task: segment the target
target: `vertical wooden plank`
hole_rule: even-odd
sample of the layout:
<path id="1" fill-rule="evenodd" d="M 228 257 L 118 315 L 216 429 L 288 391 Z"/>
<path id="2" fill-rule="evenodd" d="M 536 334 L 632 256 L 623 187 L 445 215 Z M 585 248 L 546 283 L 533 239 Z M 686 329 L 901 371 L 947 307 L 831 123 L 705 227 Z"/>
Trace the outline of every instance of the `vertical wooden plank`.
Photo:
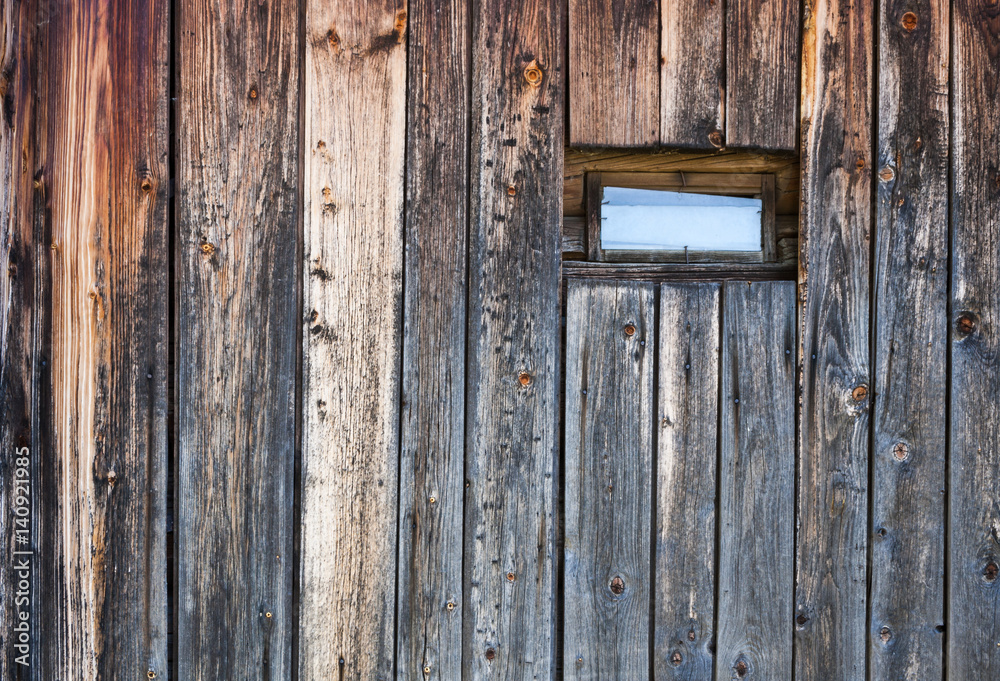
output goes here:
<path id="1" fill-rule="evenodd" d="M 795 286 L 789 282 L 726 282 L 723 294 L 723 333 L 720 400 L 718 632 L 716 678 L 762 680 L 792 678 L 792 643 L 795 464 Z"/>
<path id="2" fill-rule="evenodd" d="M 504 3 L 474 3 L 469 292 L 466 473 L 464 659 L 464 678 L 512 681 L 549 678 L 554 669 L 554 512 L 558 446 L 560 312 L 559 308 L 560 264 L 561 176 L 563 169 L 563 47 L 559 5 L 553 0 L 520 0 Z"/>
<path id="3" fill-rule="evenodd" d="M 874 394 L 872 472 L 872 535 L 869 637 L 871 678 L 942 678 L 944 609 L 944 526 L 946 377 L 948 234 L 948 2 L 941 0 L 881 0 L 880 15 L 878 182 L 874 280 Z"/>
<path id="4" fill-rule="evenodd" d="M 178 5 L 177 30 L 177 328 L 177 531 L 178 557 L 177 667 L 180 679 L 290 678 L 292 529 L 296 339 L 298 179 L 298 3 L 288 0 L 243 6 L 215 0 L 182 0 Z"/>
<path id="5" fill-rule="evenodd" d="M 978 0 L 957 0 L 953 4 L 951 215 L 952 235 L 950 422 L 949 552 L 947 650 L 948 679 L 989 678 L 1000 672 L 1000 537 L 1000 506 L 997 502 L 997 490 L 1000 486 L 1000 452 L 995 445 L 1000 436 L 1000 301 L 997 297 L 997 283 L 1000 278 L 1000 197 L 997 193 L 1000 137 L 1000 7 Z"/>
<path id="6" fill-rule="evenodd" d="M 465 406 L 465 376 L 468 198 L 469 23 L 466 3 L 417 0 L 411 3 L 408 66 L 407 200 L 401 432 L 397 678 L 415 681 L 462 678 L 462 581 Z"/>
<path id="7" fill-rule="evenodd" d="M 663 284 L 660 290 L 658 420 L 657 522 L 654 673 L 655 681 L 699 681 L 713 678 L 715 644 L 716 475 L 717 467 L 720 323 L 720 286 L 716 284 Z"/>
<path id="8" fill-rule="evenodd" d="M 647 679 L 649 672 L 651 522 L 654 410 L 655 292 L 652 284 L 576 282 L 568 283 L 566 334 L 565 498 L 564 623 L 563 655 L 567 677 L 575 679 Z"/>
<path id="9" fill-rule="evenodd" d="M 165 537 L 167 242 L 167 3 L 120 1 L 99 6 L 10 3 L 3 6 L 2 135 L 0 139 L 4 198 L 0 224 L 5 280 L 0 286 L 0 440 L 2 444 L 4 571 L 0 587 L 3 678 L 92 679 L 166 672 L 166 562 Z"/>
<path id="10" fill-rule="evenodd" d="M 762 206 L 761 215 L 762 237 L 762 254 L 764 262 L 776 262 L 778 255 L 777 230 L 775 210 L 776 199 L 775 184 L 775 178 L 773 174 L 762 174 L 761 179 L 761 194 Z"/>
<path id="11" fill-rule="evenodd" d="M 778 150 L 795 150 L 798 145 L 798 98 L 799 72 L 800 4 L 798 0 L 731 0 L 726 5 L 726 146 Z"/>
<path id="12" fill-rule="evenodd" d="M 603 190 L 601 172 L 592 172 L 586 174 L 586 213 L 587 235 L 587 252 L 589 260 L 594 262 L 603 261 L 603 250 L 601 240 Z"/>
<path id="13" fill-rule="evenodd" d="M 299 674 L 302 681 L 328 678 L 332 673 L 345 680 L 390 679 L 394 670 L 397 537 L 397 506 L 403 246 L 403 214 L 406 95 L 406 6 L 402 0 L 375 3 L 347 0 L 309 3 L 306 9 L 304 298 L 301 583 Z"/>
<path id="14" fill-rule="evenodd" d="M 41 194 L 32 187 L 35 173 L 44 164 L 40 156 L 44 129 L 37 103 L 38 65 L 46 63 L 39 45 L 37 5 L 27 2 L 5 2 L 0 10 L 0 117 L 0 298 L 0 510 L 0 545 L 6 556 L 0 576 L 0 679 L 27 680 L 42 648 L 37 636 L 38 610 L 18 597 L 18 590 L 37 597 L 37 560 L 32 556 L 38 524 L 32 513 L 37 490 L 38 456 L 42 440 L 39 426 L 40 360 L 41 327 L 48 314 L 44 287 L 47 280 L 48 251 L 41 236 L 42 211 L 37 209 Z"/>
<path id="15" fill-rule="evenodd" d="M 661 0 L 660 141 L 663 145 L 700 148 L 724 147 L 724 119 L 725 75 L 723 41 L 724 23 L 723 14 L 725 3 L 716 1 Z"/>
<path id="16" fill-rule="evenodd" d="M 869 276 L 870 259 L 872 135 L 872 45 L 873 5 L 870 0 L 808 0 L 803 45 L 803 134 L 800 278 L 800 353 L 799 470 L 796 554 L 796 624 L 795 679 L 802 681 L 836 678 L 851 681 L 865 678 L 866 669 L 868 486 Z"/>
<path id="17" fill-rule="evenodd" d="M 658 0 L 569 0 L 569 120 L 570 143 L 574 145 L 613 146 L 653 146 L 659 141 L 659 117 Z M 557 9 L 551 21 L 558 21 Z"/>

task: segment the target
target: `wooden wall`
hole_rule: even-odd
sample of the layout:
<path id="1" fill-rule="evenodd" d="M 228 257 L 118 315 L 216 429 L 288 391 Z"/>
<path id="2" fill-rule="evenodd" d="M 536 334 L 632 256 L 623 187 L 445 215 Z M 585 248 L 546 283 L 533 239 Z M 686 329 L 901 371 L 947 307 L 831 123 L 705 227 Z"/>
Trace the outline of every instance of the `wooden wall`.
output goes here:
<path id="1" fill-rule="evenodd" d="M 1000 170 L 1000 10 L 988 0 L 739 0 L 730 2 L 525 0 L 497 3 L 414 0 L 236 3 L 215 0 L 6 1 L 0 9 L 0 384 L 0 679 L 544 679 L 562 676 L 564 590 L 573 587 L 562 564 L 563 406 L 561 295 L 564 276 L 587 271 L 562 264 L 564 213 L 572 218 L 584 171 L 630 157 L 580 147 L 664 147 L 645 168 L 708 168 L 734 156 L 778 175 L 778 214 L 798 215 L 797 382 L 794 522 L 782 505 L 779 530 L 793 540 L 793 644 L 775 653 L 796 679 L 992 678 L 1000 667 L 1000 514 L 998 510 L 1000 394 Z M 712 645 L 693 650 L 692 669 L 746 677 L 729 658 L 740 613 L 713 597 Z M 672 645 L 653 636 L 646 651 L 652 677 L 673 678 Z M 30 665 L 19 665 L 22 617 Z"/>

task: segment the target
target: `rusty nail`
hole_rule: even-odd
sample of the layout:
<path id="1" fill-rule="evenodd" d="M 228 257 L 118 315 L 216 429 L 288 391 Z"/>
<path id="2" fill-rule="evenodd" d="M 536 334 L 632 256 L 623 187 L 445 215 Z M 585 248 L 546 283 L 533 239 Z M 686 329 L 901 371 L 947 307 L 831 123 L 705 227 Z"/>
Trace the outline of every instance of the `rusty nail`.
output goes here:
<path id="1" fill-rule="evenodd" d="M 904 461 L 908 457 L 908 453 L 909 449 L 907 444 L 903 442 L 899 442 L 894 446 L 893 450 L 893 454 L 897 461 Z"/>
<path id="2" fill-rule="evenodd" d="M 536 60 L 532 60 L 524 70 L 523 75 L 527 83 L 533 87 L 537 87 L 542 83 L 543 73 Z"/>
<path id="3" fill-rule="evenodd" d="M 959 333 L 966 335 L 972 334 L 976 330 L 977 322 L 975 315 L 969 312 L 962 312 L 958 318 L 956 326 Z"/>
<path id="4" fill-rule="evenodd" d="M 633 336 L 636 331 L 636 327 L 631 324 L 627 324 L 624 328 L 624 333 L 628 336 Z"/>
<path id="5" fill-rule="evenodd" d="M 507 188 L 507 194 L 512 197 L 515 196 L 517 191 L 515 186 L 510 184 Z"/>
<path id="6" fill-rule="evenodd" d="M 852 397 L 855 401 L 860 402 L 866 399 L 867 395 L 867 386 L 863 384 L 854 388 L 852 392 Z"/>
<path id="7" fill-rule="evenodd" d="M 886 166 L 880 171 L 879 176 L 882 181 L 888 182 L 894 179 L 895 173 L 893 167 Z"/>
<path id="8" fill-rule="evenodd" d="M 906 31 L 911 32 L 915 29 L 917 25 L 918 19 L 917 15 L 913 12 L 907 12 L 902 16 L 901 23 L 903 27 Z"/>
<path id="9" fill-rule="evenodd" d="M 510 582 L 514 582 L 516 579 L 516 574 L 512 572 L 508 572 L 506 575 L 506 579 Z"/>
<path id="10" fill-rule="evenodd" d="M 887 626 L 883 626 L 880 631 L 880 637 L 883 643 L 883 644 L 887 644 L 891 638 L 891 631 Z"/>
<path id="11" fill-rule="evenodd" d="M 988 582 L 992 582 L 996 580 L 1000 569 L 996 562 L 990 561 L 985 567 L 983 573 L 984 578 Z"/>
<path id="12" fill-rule="evenodd" d="M 610 584 L 610 589 L 615 595 L 620 595 L 624 592 L 625 588 L 624 582 L 620 576 L 615 576 L 612 580 Z"/>
<path id="13" fill-rule="evenodd" d="M 344 658 L 341 656 L 338 661 L 339 666 L 343 667 L 346 663 Z"/>
<path id="14" fill-rule="evenodd" d="M 485 656 L 487 660 L 492 660 L 495 658 L 496 654 L 495 650 L 492 647 L 487 649 L 485 652 Z"/>
<path id="15" fill-rule="evenodd" d="M 674 666 L 679 666 L 682 662 L 682 656 L 680 652 L 676 651 L 671 655 L 671 661 Z"/>
<path id="16" fill-rule="evenodd" d="M 709 141 L 714 147 L 721 148 L 724 144 L 722 133 L 719 131 L 712 131 L 708 136 Z"/>
<path id="17" fill-rule="evenodd" d="M 525 387 L 529 385 L 532 381 L 531 375 L 525 371 L 521 371 L 518 376 L 518 380 L 521 385 Z"/>

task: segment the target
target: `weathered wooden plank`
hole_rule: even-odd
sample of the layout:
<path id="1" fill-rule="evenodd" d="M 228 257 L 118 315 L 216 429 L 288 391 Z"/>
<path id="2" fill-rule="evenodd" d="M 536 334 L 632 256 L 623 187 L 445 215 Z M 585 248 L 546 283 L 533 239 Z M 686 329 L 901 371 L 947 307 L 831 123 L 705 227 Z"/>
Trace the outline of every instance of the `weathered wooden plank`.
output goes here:
<path id="1" fill-rule="evenodd" d="M 743 283 L 727 281 L 723 293 L 723 330 L 720 402 L 718 631 L 716 678 L 759 680 L 792 678 L 792 645 L 795 466 L 795 285 L 790 282 Z"/>
<path id="2" fill-rule="evenodd" d="M 945 544 L 944 527 L 946 377 L 948 236 L 948 121 L 949 3 L 944 0 L 884 0 L 880 4 L 878 183 L 874 267 L 874 339 L 872 494 L 869 643 L 872 679 L 942 678 Z"/>
<path id="3" fill-rule="evenodd" d="M 45 55 L 38 43 L 37 5 L 25 2 L 5 2 L 0 11 L 0 98 L 3 102 L 0 139 L 0 510 L 0 545 L 6 557 L 0 579 L 0 678 L 27 681 L 42 647 L 38 638 L 40 609 L 18 598 L 18 590 L 36 599 L 39 593 L 30 571 L 38 566 L 33 554 L 38 523 L 31 518 L 33 500 L 38 500 L 38 461 L 43 439 L 40 430 L 42 376 L 41 337 L 48 319 L 48 249 L 42 238 L 42 192 L 33 189 L 34 173 L 44 165 L 41 131 L 45 130 L 35 90 L 38 86 L 39 66 L 45 64 Z"/>
<path id="4" fill-rule="evenodd" d="M 566 348 L 565 475 L 564 631 L 563 654 L 568 677 L 575 679 L 643 679 L 649 675 L 650 584 L 654 407 L 655 289 L 652 284 L 570 282 L 567 295 Z"/>
<path id="5" fill-rule="evenodd" d="M 692 2 L 688 0 L 661 0 L 660 140 L 663 145 L 702 148 L 722 147 L 725 143 L 723 100 L 725 95 L 725 76 L 723 43 L 724 27 L 723 13 L 725 4 L 721 2 Z"/>
<path id="6" fill-rule="evenodd" d="M 1000 139 L 1000 7 L 983 2 L 957 0 L 952 5 L 952 92 L 951 221 L 952 230 L 951 335 L 948 513 L 950 520 L 947 641 L 947 678 L 990 678 L 1000 673 L 1000 578 L 999 508 L 996 489 L 1000 488 L 1000 451 L 995 447 L 1000 435 L 1000 303 L 997 297 L 997 283 L 1000 278 L 1000 196 L 997 191 Z"/>
<path id="7" fill-rule="evenodd" d="M 50 5 L 14 2 L 2 7 L 2 134 L 0 138 L 0 244 L 5 273 L 0 288 L 0 422 L 3 520 L 0 536 L 7 555 L 0 584 L 1 677 L 93 679 L 166 672 L 166 587 L 165 506 L 167 345 L 167 41 L 168 7 L 165 2 L 119 2 L 100 5 Z"/>
<path id="8" fill-rule="evenodd" d="M 658 45 L 658 3 L 654 0 L 569 0 L 569 123 L 570 143 L 574 145 L 613 146 L 653 146 L 659 141 L 660 95 Z"/>
<path id="9" fill-rule="evenodd" d="M 397 496 L 403 253 L 403 210 L 406 102 L 406 7 L 402 0 L 375 3 L 343 0 L 330 3 L 309 3 L 306 9 L 304 298 L 301 583 L 299 673 L 302 681 L 328 678 L 333 673 L 346 680 L 390 679 L 394 669 L 397 536 Z"/>
<path id="10" fill-rule="evenodd" d="M 464 678 L 512 681 L 549 678 L 554 668 L 554 515 L 558 446 L 560 309 L 560 239 L 561 199 L 558 189 L 563 166 L 563 49 L 559 5 L 553 0 L 514 0 L 499 4 L 474 3 L 473 36 L 469 318 L 468 322 L 466 490 L 464 652 Z"/>
<path id="11" fill-rule="evenodd" d="M 799 0 L 732 0 L 726 4 L 726 144 L 730 146 L 794 151 L 798 145 L 798 119 L 800 8 Z"/>
<path id="12" fill-rule="evenodd" d="M 245 7 L 222 1 L 184 0 L 178 4 L 177 29 L 177 324 L 177 668 L 180 679 L 290 678 L 295 386 L 296 378 L 298 166 L 299 23 L 297 3 L 287 0 Z"/>
<path id="13" fill-rule="evenodd" d="M 800 681 L 836 678 L 851 681 L 866 677 L 866 608 L 868 525 L 869 231 L 871 226 L 872 54 L 873 3 L 869 0 L 808 0 L 804 10 L 806 16 L 803 52 L 803 85 L 802 234 L 800 262 L 800 376 L 798 522 L 796 549 L 796 625 L 795 678 Z"/>
<path id="14" fill-rule="evenodd" d="M 462 583 L 465 406 L 466 272 L 468 193 L 469 22 L 467 3 L 418 0 L 410 4 L 407 164 L 406 179 L 407 195 L 401 434 L 397 679 L 459 679 L 462 672 Z"/>
<path id="15" fill-rule="evenodd" d="M 713 283 L 699 284 L 664 284 L 660 290 L 658 354 L 659 370 L 657 426 L 658 430 L 655 625 L 653 674 L 656 681 L 697 681 L 713 678 L 715 641 L 716 474 L 717 470 L 720 325 L 720 285 Z"/>

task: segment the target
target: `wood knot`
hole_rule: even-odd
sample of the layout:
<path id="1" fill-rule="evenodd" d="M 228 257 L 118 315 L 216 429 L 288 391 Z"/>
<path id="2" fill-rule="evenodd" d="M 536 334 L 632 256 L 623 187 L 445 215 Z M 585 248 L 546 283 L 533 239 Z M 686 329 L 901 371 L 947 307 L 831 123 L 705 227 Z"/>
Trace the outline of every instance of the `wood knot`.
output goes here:
<path id="1" fill-rule="evenodd" d="M 627 324 L 624 328 L 625 335 L 630 337 L 634 335 L 636 331 L 636 327 L 632 324 Z"/>
<path id="2" fill-rule="evenodd" d="M 616 595 L 621 595 L 625 590 L 625 585 L 623 579 L 619 576 L 615 576 L 611 581 L 610 586 L 610 590 Z"/>
<path id="3" fill-rule="evenodd" d="M 721 132 L 716 130 L 709 133 L 708 138 L 710 144 L 717 148 L 722 148 L 724 145 L 724 140 L 723 136 Z"/>
<path id="4" fill-rule="evenodd" d="M 538 87 L 541 85 L 543 78 L 543 72 L 536 60 L 532 60 L 525 68 L 523 72 L 523 76 L 526 82 L 532 87 Z"/>
<path id="5" fill-rule="evenodd" d="M 983 577 L 988 582 L 994 582 L 1000 573 L 1000 569 L 996 562 L 990 561 L 985 567 L 983 571 Z"/>
<path id="6" fill-rule="evenodd" d="M 485 654 L 486 659 L 491 661 L 495 659 L 496 655 L 496 651 L 491 647 L 486 649 Z"/>
<path id="7" fill-rule="evenodd" d="M 112 487 L 116 484 L 117 476 L 116 471 L 112 469 L 108 472 L 107 477 L 107 481 L 110 487 L 114 488 Z"/>
<path id="8" fill-rule="evenodd" d="M 800 627 L 805 626 L 809 620 L 808 616 L 803 613 L 799 613 L 795 619 L 796 624 Z"/>
<path id="9" fill-rule="evenodd" d="M 892 635 L 890 630 L 887 626 L 883 626 L 880 630 L 879 635 L 881 640 L 883 644 L 887 644 L 891 639 Z"/>
<path id="10" fill-rule="evenodd" d="M 902 15 L 901 23 L 902 27 L 908 32 L 912 32 L 917 27 L 918 19 L 917 15 L 914 12 L 910 11 Z"/>
<path id="11" fill-rule="evenodd" d="M 697 636 L 695 630 L 691 628 L 688 633 L 687 637 L 689 641 L 693 642 L 695 641 Z"/>
<path id="12" fill-rule="evenodd" d="M 856 167 L 859 171 L 864 169 L 866 165 L 866 161 L 862 158 L 858 158 L 856 162 Z"/>
<path id="13" fill-rule="evenodd" d="M 215 246 L 209 242 L 206 241 L 201 244 L 200 248 L 202 252 L 206 255 L 212 255 L 215 251 Z"/>
<path id="14" fill-rule="evenodd" d="M 154 679 L 156 678 L 156 674 L 154 670 L 150 668 L 147 672 L 147 678 L 150 679 Z"/>
<path id="15" fill-rule="evenodd" d="M 450 611 L 454 610 L 456 606 L 455 602 L 449 601 L 446 605 L 446 609 Z"/>
<path id="16" fill-rule="evenodd" d="M 431 673 L 431 669 L 429 665 L 425 665 L 423 668 L 423 672 L 425 675 L 429 675 Z"/>
<path id="17" fill-rule="evenodd" d="M 512 184 L 507 187 L 507 192 L 508 196 L 512 197 L 516 195 L 517 191 L 516 187 Z"/>
<path id="18" fill-rule="evenodd" d="M 681 654 L 679 651 L 675 651 L 671 657 L 671 662 L 674 666 L 678 666 L 682 663 L 683 659 Z"/>
<path id="19" fill-rule="evenodd" d="M 899 442 L 894 445 L 893 450 L 893 455 L 896 460 L 901 462 L 906 460 L 908 456 L 909 450 L 908 444 L 904 442 Z"/>
<path id="20" fill-rule="evenodd" d="M 851 394 L 853 399 L 857 402 L 863 402 L 867 397 L 867 386 L 863 384 L 857 386 L 853 389 Z"/>
<path id="21" fill-rule="evenodd" d="M 749 668 L 745 660 L 741 658 L 736 663 L 734 666 L 734 670 L 737 676 L 741 678 L 745 677 L 749 670 Z"/>
<path id="22" fill-rule="evenodd" d="M 530 385 L 532 381 L 531 375 L 525 371 L 521 371 L 518 376 L 518 381 L 522 387 L 526 387 Z"/>
<path id="23" fill-rule="evenodd" d="M 976 315 L 971 312 L 962 312 L 957 319 L 956 324 L 956 329 L 958 333 L 964 336 L 967 336 L 975 332 L 978 325 L 978 320 Z"/>
<path id="24" fill-rule="evenodd" d="M 252 85 L 248 92 L 248 98 L 252 101 L 256 101 L 258 97 L 258 91 L 256 85 Z"/>
<path id="25" fill-rule="evenodd" d="M 885 182 L 889 182 L 893 180 L 895 176 L 895 173 L 892 167 L 886 166 L 879 172 L 879 176 L 881 180 Z"/>
<path id="26" fill-rule="evenodd" d="M 153 182 L 149 176 L 143 176 L 140 182 L 140 188 L 143 193 L 150 193 L 153 189 Z"/>
<path id="27" fill-rule="evenodd" d="M 506 577 L 507 581 L 512 582 L 516 581 L 516 574 L 513 572 L 507 572 Z"/>

